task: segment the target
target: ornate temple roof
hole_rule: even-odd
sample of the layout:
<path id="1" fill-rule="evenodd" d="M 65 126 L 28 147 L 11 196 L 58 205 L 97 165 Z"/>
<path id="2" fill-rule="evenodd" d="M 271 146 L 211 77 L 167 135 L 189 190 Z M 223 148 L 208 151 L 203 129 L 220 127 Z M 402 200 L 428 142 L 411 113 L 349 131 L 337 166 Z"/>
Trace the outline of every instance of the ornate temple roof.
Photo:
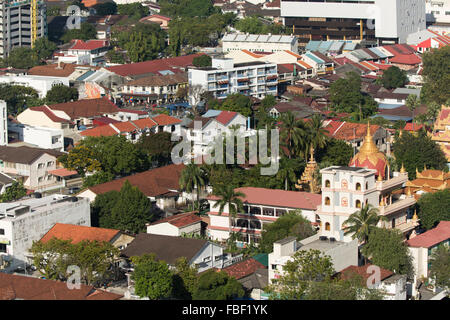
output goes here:
<path id="1" fill-rule="evenodd" d="M 377 176 L 385 177 L 385 169 L 387 165 L 387 160 L 385 154 L 379 151 L 376 145 L 373 140 L 372 136 L 370 132 L 370 124 L 368 124 L 367 133 L 365 137 L 362 145 L 359 151 L 351 160 L 349 165 L 357 167 L 364 167 L 369 169 L 373 169 L 377 170 Z"/>

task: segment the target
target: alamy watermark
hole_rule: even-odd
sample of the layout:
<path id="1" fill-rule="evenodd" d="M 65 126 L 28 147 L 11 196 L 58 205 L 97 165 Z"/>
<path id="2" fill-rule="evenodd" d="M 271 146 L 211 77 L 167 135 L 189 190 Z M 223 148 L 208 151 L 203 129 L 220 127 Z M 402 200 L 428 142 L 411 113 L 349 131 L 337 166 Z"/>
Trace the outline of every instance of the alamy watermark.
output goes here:
<path id="1" fill-rule="evenodd" d="M 80 29 L 81 27 L 81 10 L 79 6 L 75 5 L 71 5 L 67 7 L 66 13 L 68 17 L 68 18 L 66 22 L 66 26 L 69 30 L 76 29 Z"/>
<path id="2" fill-rule="evenodd" d="M 257 130 L 248 130 L 243 132 L 239 129 L 235 130 L 231 129 L 224 133 L 219 133 L 213 136 L 208 136 L 202 132 L 202 121 L 194 121 L 194 130 L 195 136 L 187 137 L 188 131 L 181 134 L 182 141 L 175 145 L 171 152 L 171 159 L 174 164 L 187 164 L 192 162 L 196 164 L 245 164 L 248 158 L 248 164 L 254 165 L 259 164 L 271 166 L 266 167 L 261 167 L 261 175 L 274 175 L 278 172 L 279 166 L 279 129 L 270 129 L 270 156 L 268 145 L 268 130 L 263 129 Z M 172 133 L 171 141 L 179 141 L 180 135 L 176 133 Z M 246 143 L 248 140 L 248 157 L 246 157 Z M 224 147 L 224 139 L 225 141 L 225 150 Z"/>

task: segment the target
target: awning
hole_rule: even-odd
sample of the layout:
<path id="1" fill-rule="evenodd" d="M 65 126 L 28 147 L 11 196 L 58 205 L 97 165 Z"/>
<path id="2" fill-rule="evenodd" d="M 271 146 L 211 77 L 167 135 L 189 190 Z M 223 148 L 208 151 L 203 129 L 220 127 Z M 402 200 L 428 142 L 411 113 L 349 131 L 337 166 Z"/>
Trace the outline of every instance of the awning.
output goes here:
<path id="1" fill-rule="evenodd" d="M 55 176 L 64 177 L 66 177 L 78 174 L 78 172 L 73 170 L 69 170 L 65 168 L 60 168 L 55 170 L 49 171 L 49 173 Z"/>

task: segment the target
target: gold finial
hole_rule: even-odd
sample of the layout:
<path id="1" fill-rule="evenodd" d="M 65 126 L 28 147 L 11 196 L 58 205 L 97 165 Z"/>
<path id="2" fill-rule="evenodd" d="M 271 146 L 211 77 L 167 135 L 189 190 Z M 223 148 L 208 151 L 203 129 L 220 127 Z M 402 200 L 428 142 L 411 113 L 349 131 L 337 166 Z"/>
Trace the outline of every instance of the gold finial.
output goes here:
<path id="1" fill-rule="evenodd" d="M 400 170 L 400 173 L 406 173 L 406 170 L 402 161 L 402 166 Z"/>
<path id="2" fill-rule="evenodd" d="M 406 195 L 409 197 L 412 195 L 411 192 L 410 186 L 409 188 L 408 186 Z"/>
<path id="3" fill-rule="evenodd" d="M 310 147 L 310 161 L 313 162 L 315 161 L 314 156 L 314 149 L 312 145 Z"/>
<path id="4" fill-rule="evenodd" d="M 383 181 L 381 174 L 379 174 L 377 180 L 378 181 Z"/>
<path id="5" fill-rule="evenodd" d="M 428 170 L 427 169 L 426 164 L 424 164 L 424 171 Z"/>
<path id="6" fill-rule="evenodd" d="M 415 221 L 419 220 L 418 219 L 417 213 L 415 208 L 414 213 L 412 220 Z"/>
<path id="7" fill-rule="evenodd" d="M 402 137 L 403 130 L 401 129 L 400 128 L 399 137 Z"/>
<path id="8" fill-rule="evenodd" d="M 384 198 L 383 196 L 380 202 L 380 206 L 385 206 Z"/>
<path id="9" fill-rule="evenodd" d="M 416 166 L 416 175 L 419 174 L 418 169 Z"/>

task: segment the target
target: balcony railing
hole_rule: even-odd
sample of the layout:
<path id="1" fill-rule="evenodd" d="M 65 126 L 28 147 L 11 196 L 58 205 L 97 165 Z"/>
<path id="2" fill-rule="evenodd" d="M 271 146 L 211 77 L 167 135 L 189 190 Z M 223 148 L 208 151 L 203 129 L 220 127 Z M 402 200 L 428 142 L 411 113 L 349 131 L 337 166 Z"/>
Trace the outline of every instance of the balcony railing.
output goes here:
<path id="1" fill-rule="evenodd" d="M 400 200 L 397 201 L 389 205 L 385 206 L 381 206 L 379 209 L 379 214 L 385 216 L 405 208 L 407 208 L 415 204 L 416 202 L 415 198 L 411 197 L 412 198 L 408 198 Z"/>

